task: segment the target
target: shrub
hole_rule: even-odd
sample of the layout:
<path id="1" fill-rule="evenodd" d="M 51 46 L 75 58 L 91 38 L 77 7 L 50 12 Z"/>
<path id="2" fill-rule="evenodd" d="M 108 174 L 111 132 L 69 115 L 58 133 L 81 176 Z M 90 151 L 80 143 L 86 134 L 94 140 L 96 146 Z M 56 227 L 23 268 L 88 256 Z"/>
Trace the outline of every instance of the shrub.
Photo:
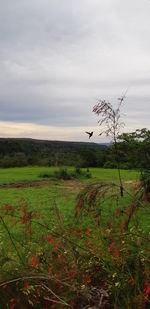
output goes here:
<path id="1" fill-rule="evenodd" d="M 90 171 L 88 167 L 85 174 L 86 178 L 91 178 L 92 176 Z"/>
<path id="2" fill-rule="evenodd" d="M 71 179 L 71 174 L 70 176 L 66 168 L 60 168 L 59 170 L 55 171 L 55 173 L 54 174 L 57 179 L 60 179 L 67 180 Z"/>
<path id="3" fill-rule="evenodd" d="M 44 173 L 40 173 L 39 177 L 42 178 L 52 178 L 53 176 L 51 173 L 47 172 L 42 172 Z"/>
<path id="4" fill-rule="evenodd" d="M 112 161 L 108 161 L 104 164 L 104 168 L 116 168 L 116 163 Z"/>

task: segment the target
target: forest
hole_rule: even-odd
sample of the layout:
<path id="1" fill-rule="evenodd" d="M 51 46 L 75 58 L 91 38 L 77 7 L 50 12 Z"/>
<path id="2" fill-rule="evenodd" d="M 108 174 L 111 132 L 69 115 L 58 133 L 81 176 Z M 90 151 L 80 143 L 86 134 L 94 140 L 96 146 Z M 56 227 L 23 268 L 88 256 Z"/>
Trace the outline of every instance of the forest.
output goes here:
<path id="1" fill-rule="evenodd" d="M 0 141 L 0 167 L 6 168 L 11 167 L 36 166 L 64 166 L 87 167 L 93 167 L 116 168 L 116 162 L 114 145 L 112 143 L 104 144 L 100 144 L 91 142 L 74 142 L 52 141 L 37 140 L 33 139 L 1 138 Z M 130 133 L 124 133 L 118 137 L 117 145 L 118 145 L 119 160 L 120 168 L 124 169 L 147 168 L 150 166 L 150 130 L 143 128 Z"/>

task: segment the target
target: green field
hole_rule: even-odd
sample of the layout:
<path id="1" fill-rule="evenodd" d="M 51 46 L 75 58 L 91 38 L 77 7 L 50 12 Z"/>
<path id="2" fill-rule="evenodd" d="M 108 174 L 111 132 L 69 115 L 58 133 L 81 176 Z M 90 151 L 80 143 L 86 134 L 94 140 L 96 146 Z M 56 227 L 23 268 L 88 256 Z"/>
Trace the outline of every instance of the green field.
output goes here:
<path id="1" fill-rule="evenodd" d="M 24 200 L 28 205 L 28 209 L 34 211 L 39 210 L 47 213 L 50 208 L 53 207 L 54 203 L 56 204 L 65 220 L 66 224 L 71 224 L 73 221 L 73 211 L 77 201 L 76 200 L 77 194 L 83 189 L 84 185 L 101 181 L 118 183 L 118 171 L 113 169 L 91 168 L 90 171 L 93 177 L 89 179 L 67 180 L 68 181 L 53 179 L 46 179 L 39 177 L 42 174 L 47 173 L 53 176 L 57 168 L 53 167 L 27 167 L 25 168 L 18 168 L 0 169 L 0 205 L 9 204 L 19 208 L 20 200 Z M 121 173 L 122 178 L 125 188 L 129 191 L 132 186 L 138 181 L 139 173 L 133 170 L 122 170 Z M 110 198 L 103 206 L 103 217 L 106 218 L 111 216 L 116 206 Z M 138 215 L 141 219 L 141 224 L 147 230 L 149 218 L 147 215 L 147 207 L 138 211 Z M 121 199 L 122 208 L 126 209 L 126 205 L 130 202 L 131 198 L 126 193 L 123 200 Z M 67 169 L 70 174 L 74 169 L 71 167 L 67 168 Z M 84 172 L 87 169 L 83 169 Z"/>
<path id="2" fill-rule="evenodd" d="M 91 179 L 71 180 L 67 181 L 51 179 L 46 179 L 39 177 L 41 174 L 48 173 L 54 176 L 54 173 L 57 169 L 53 167 L 28 167 L 26 168 L 18 168 L 0 169 L 0 205 L 7 203 L 14 205 L 18 205 L 21 198 L 27 201 L 29 209 L 35 210 L 38 209 L 46 209 L 54 204 L 54 199 L 65 217 L 71 215 L 76 202 L 76 197 L 79 192 L 82 188 L 84 184 L 92 183 L 96 181 L 118 182 L 117 170 L 109 169 L 95 168 L 91 168 L 90 171 L 92 175 Z M 121 170 L 122 178 L 128 188 L 128 182 L 135 182 L 138 178 L 138 172 L 133 171 Z M 71 173 L 74 169 L 70 167 L 66 169 Z"/>
<path id="3" fill-rule="evenodd" d="M 55 174 L 53 173 L 59 169 L 55 167 L 24 167 L 20 168 L 8 168 L 4 169 L 0 168 L 0 184 L 17 183 L 22 182 L 20 183 L 37 181 L 41 180 L 40 175 L 46 172 L 46 173 L 50 173 L 53 175 Z M 118 177 L 117 170 L 113 169 L 94 168 L 90 168 L 90 170 L 92 174 L 92 180 L 96 179 L 98 180 L 113 181 L 117 181 Z M 123 170 L 122 169 L 121 174 L 123 180 L 137 180 L 138 178 L 139 173 L 137 171 L 131 170 Z M 66 169 L 70 172 L 74 170 L 71 166 Z M 82 169 L 83 171 L 87 169 Z"/>

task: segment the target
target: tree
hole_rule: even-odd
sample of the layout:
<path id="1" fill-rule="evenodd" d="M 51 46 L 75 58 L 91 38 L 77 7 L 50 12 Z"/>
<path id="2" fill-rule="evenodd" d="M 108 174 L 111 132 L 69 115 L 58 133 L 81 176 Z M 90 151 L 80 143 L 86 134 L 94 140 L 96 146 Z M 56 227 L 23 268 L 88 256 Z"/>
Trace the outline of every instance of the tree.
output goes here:
<path id="1" fill-rule="evenodd" d="M 141 129 L 137 129 L 136 131 L 129 133 L 124 133 L 117 138 L 122 142 L 119 143 L 121 148 L 125 150 L 124 151 L 126 154 L 128 161 L 132 166 L 133 167 L 144 168 L 149 169 L 150 165 L 150 131 L 145 128 Z"/>

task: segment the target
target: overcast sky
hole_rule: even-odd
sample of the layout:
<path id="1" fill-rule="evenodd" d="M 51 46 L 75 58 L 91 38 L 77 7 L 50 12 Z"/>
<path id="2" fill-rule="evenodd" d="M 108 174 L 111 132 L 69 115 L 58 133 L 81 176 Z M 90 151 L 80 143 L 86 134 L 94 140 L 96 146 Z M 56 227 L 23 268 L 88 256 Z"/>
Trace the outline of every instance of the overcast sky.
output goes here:
<path id="1" fill-rule="evenodd" d="M 0 137 L 29 137 L 53 140 L 87 141 L 88 137 L 84 132 L 88 130 L 94 131 L 92 142 L 102 142 L 107 139 L 98 137 L 99 128 L 97 123 L 98 118 L 91 112 L 98 99 L 106 99 L 113 103 L 128 89 L 127 95 L 122 112 L 126 125 L 124 131 L 132 131 L 138 128 L 146 127 L 150 129 L 150 7 L 150 0 L 144 0 L 21 0 L 0 0 L 0 7 L 0 131 Z"/>

